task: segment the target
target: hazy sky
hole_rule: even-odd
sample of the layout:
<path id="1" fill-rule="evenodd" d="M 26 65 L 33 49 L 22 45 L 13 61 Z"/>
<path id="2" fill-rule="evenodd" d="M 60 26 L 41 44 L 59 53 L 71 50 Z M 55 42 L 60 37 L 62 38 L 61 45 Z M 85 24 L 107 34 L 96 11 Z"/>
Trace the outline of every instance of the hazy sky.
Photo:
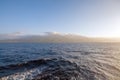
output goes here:
<path id="1" fill-rule="evenodd" d="M 54 32 L 67 33 L 78 34 L 87 36 L 106 37 L 120 37 L 120 0 L 0 0 L 0 34 L 6 33 L 21 32 L 25 33 L 26 34 L 39 34 L 45 32 Z"/>

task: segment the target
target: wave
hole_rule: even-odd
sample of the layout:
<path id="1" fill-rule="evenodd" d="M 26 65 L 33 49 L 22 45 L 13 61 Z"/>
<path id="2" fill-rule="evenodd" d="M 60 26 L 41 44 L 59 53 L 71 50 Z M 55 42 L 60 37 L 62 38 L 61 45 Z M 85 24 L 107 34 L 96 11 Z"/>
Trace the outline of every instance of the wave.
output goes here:
<path id="1" fill-rule="evenodd" d="M 10 79 L 14 80 L 19 79 L 26 80 L 24 79 L 37 80 L 39 79 L 40 80 L 97 80 L 98 77 L 96 76 L 99 76 L 99 79 L 102 80 L 106 80 L 106 77 L 105 76 L 101 74 L 96 72 L 89 69 L 88 66 L 82 65 L 78 65 L 74 62 L 72 62 L 63 58 L 59 57 L 61 58 L 47 58 L 36 60 L 29 61 L 24 63 L 14 65 L 2 66 L 0 68 L 0 74 L 1 80 L 6 80 Z"/>

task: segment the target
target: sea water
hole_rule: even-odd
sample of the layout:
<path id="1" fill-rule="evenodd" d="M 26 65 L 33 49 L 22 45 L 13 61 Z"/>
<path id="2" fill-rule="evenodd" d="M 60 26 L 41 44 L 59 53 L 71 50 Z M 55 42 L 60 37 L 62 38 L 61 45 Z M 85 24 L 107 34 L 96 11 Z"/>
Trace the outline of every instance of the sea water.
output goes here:
<path id="1" fill-rule="evenodd" d="M 38 80 L 36 79 L 43 80 L 120 80 L 120 44 L 118 43 L 0 43 L 0 80 Z"/>

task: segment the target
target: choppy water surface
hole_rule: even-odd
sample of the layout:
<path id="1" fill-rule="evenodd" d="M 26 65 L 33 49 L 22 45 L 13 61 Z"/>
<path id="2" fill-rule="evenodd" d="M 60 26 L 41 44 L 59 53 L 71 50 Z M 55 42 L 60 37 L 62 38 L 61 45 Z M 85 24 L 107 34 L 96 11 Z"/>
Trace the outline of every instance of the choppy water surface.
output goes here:
<path id="1" fill-rule="evenodd" d="M 51 44 L 29 43 L 31 44 L 25 43 L 13 43 L 15 44 L 9 43 L 3 43 L 1 44 L 0 45 L 0 80 L 27 80 L 25 79 L 32 80 L 38 80 L 36 79 L 43 80 L 120 80 L 120 44 L 116 43 L 82 43 L 76 44 L 78 43 L 72 44 Z"/>

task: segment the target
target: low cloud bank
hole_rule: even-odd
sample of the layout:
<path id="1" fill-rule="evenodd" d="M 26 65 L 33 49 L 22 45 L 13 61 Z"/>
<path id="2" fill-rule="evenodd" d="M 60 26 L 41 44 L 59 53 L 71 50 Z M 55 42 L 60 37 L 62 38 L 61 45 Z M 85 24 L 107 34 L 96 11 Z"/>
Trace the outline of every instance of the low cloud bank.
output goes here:
<path id="1" fill-rule="evenodd" d="M 65 43 L 67 42 L 71 43 L 74 42 L 72 43 L 83 42 L 120 42 L 120 39 L 115 39 L 111 38 L 107 39 L 109 38 L 92 38 L 79 35 L 66 33 L 51 32 L 47 32 L 37 35 L 28 35 L 27 33 L 27 35 L 20 32 L 14 32 L 16 33 L 4 34 L 0 34 L 0 42 L 36 42 L 47 43 L 45 42 L 54 43 L 63 43 L 61 42 Z"/>

